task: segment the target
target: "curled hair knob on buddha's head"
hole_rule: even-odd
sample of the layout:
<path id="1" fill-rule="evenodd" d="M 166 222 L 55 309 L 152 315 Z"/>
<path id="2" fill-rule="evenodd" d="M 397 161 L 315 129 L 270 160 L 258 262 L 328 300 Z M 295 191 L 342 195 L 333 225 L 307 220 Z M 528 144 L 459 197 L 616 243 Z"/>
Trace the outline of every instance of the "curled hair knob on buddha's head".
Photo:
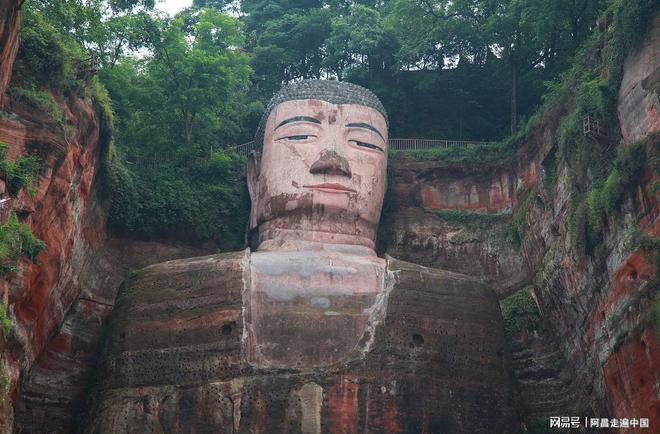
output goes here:
<path id="1" fill-rule="evenodd" d="M 370 107 L 380 112 L 388 124 L 388 118 L 387 113 L 383 105 L 377 96 L 369 90 L 353 83 L 330 80 L 309 79 L 296 82 L 287 85 L 281 88 L 271 99 L 268 104 L 260 121 L 255 137 L 255 148 L 258 152 L 262 151 L 265 126 L 268 118 L 274 108 L 287 101 L 313 99 L 324 101 L 334 104 L 355 104 Z"/>

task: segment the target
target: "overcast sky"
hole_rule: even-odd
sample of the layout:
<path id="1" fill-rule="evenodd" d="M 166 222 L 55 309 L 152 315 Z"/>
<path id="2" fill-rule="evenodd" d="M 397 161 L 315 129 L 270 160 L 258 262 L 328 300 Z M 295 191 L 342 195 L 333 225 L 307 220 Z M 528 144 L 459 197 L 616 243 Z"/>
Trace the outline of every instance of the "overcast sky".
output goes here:
<path id="1" fill-rule="evenodd" d="M 192 0 L 156 0 L 156 8 L 160 10 L 164 11 L 172 15 L 187 7 L 192 5 Z"/>

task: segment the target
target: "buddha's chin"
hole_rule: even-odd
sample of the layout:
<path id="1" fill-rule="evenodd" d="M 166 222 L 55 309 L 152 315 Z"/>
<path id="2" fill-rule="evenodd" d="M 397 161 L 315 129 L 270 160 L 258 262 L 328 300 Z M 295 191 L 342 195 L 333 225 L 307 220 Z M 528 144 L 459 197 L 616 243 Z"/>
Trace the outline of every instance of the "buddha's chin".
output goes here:
<path id="1" fill-rule="evenodd" d="M 315 191 L 313 197 L 313 204 L 315 208 L 322 207 L 326 214 L 344 214 L 348 212 L 350 207 L 351 199 L 347 193 L 328 192 L 320 191 Z"/>

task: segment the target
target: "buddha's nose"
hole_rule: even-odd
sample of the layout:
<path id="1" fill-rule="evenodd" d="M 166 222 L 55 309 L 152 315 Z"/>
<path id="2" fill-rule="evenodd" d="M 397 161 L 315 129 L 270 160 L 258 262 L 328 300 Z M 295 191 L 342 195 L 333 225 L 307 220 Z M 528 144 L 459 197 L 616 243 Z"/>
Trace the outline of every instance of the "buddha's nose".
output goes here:
<path id="1" fill-rule="evenodd" d="M 318 159 L 314 162 L 310 168 L 310 173 L 315 174 L 322 174 L 346 176 L 351 179 L 352 175 L 348 161 L 343 157 L 333 150 L 329 149 L 325 149 L 320 152 Z"/>

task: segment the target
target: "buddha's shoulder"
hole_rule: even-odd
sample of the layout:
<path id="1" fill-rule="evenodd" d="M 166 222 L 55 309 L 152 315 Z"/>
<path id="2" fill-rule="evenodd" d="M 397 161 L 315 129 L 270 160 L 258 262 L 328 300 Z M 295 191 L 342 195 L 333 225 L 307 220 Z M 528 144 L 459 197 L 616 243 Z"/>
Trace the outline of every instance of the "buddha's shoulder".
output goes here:
<path id="1" fill-rule="evenodd" d="M 142 296 L 149 298 L 156 296 L 161 300 L 171 294 L 177 298 L 187 295 L 197 296 L 209 291 L 233 294 L 240 297 L 245 281 L 244 273 L 245 267 L 249 260 L 249 250 L 238 251 L 197 257 L 180 259 L 154 264 L 132 273 L 123 284 L 119 294 L 120 298 L 129 295 L 133 298 Z"/>
<path id="2" fill-rule="evenodd" d="M 495 297 L 495 295 L 491 288 L 481 280 L 472 276 L 441 269 L 429 267 L 409 262 L 386 256 L 388 272 L 393 274 L 395 282 L 395 288 L 402 290 L 426 290 L 436 292 L 459 292 L 465 295 L 471 294 L 480 296 Z"/>

